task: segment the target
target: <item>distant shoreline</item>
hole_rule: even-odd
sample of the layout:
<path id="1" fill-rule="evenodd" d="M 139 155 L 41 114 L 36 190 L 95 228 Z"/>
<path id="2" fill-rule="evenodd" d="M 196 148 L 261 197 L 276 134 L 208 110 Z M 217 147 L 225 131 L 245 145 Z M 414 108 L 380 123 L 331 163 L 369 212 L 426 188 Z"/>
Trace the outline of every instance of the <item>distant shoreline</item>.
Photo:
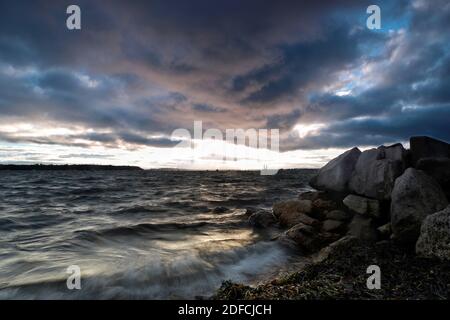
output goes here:
<path id="1" fill-rule="evenodd" d="M 48 171 L 73 170 L 125 170 L 148 171 L 169 171 L 192 172 L 227 172 L 231 171 L 254 172 L 259 172 L 259 169 L 248 169 L 244 170 L 228 169 L 193 169 L 171 168 L 155 168 L 145 169 L 138 166 L 126 166 L 104 165 L 75 164 L 64 164 L 60 165 L 50 164 L 0 164 L 0 171 L 4 170 L 29 171 L 35 170 Z M 317 168 L 283 168 L 278 170 L 281 172 L 286 172 L 299 170 L 310 171 L 317 171 Z"/>
<path id="2" fill-rule="evenodd" d="M 78 170 L 131 170 L 138 171 L 145 170 L 137 166 L 124 166 L 102 165 L 46 165 L 42 164 L 22 165 L 7 164 L 5 165 L 0 165 L 0 170 L 30 171 L 34 170 L 47 171 L 55 171 Z"/>

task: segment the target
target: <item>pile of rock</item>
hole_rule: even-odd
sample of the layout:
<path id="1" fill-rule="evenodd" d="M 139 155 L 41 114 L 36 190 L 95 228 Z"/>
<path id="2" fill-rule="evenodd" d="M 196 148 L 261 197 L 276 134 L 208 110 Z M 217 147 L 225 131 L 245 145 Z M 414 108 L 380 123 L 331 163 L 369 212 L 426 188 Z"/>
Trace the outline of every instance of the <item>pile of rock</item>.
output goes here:
<path id="1" fill-rule="evenodd" d="M 450 197 L 450 144 L 428 137 L 411 137 L 410 142 L 410 149 L 406 150 L 401 144 L 382 146 L 361 152 L 357 147 L 347 151 L 324 166 L 310 182 L 311 186 L 320 191 L 310 192 L 300 195 L 299 199 L 277 203 L 273 206 L 273 215 L 281 226 L 289 228 L 280 238 L 296 244 L 301 250 L 309 253 L 314 252 L 347 235 L 365 241 L 374 241 L 389 239 L 407 244 L 416 244 L 416 252 L 423 256 L 450 259 L 450 208 L 448 201 Z"/>

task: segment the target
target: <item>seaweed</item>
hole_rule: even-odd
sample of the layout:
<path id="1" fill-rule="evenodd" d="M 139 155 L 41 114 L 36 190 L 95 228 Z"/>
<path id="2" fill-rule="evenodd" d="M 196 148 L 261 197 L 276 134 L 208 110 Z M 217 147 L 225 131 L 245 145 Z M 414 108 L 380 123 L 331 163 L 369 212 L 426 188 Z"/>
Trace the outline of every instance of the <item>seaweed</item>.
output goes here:
<path id="1" fill-rule="evenodd" d="M 450 262 L 434 260 L 417 257 L 412 248 L 405 247 L 390 241 L 384 241 L 376 244 L 369 244 L 359 243 L 334 253 L 321 262 L 312 263 L 300 270 L 255 287 L 251 287 L 226 281 L 222 285 L 213 298 L 226 300 L 245 299 L 293 299 L 322 300 L 331 299 L 336 300 L 359 299 L 396 300 L 415 299 L 450 299 Z M 368 265 L 379 265 L 381 272 L 381 289 L 369 290 L 365 284 L 369 275 L 366 272 Z"/>

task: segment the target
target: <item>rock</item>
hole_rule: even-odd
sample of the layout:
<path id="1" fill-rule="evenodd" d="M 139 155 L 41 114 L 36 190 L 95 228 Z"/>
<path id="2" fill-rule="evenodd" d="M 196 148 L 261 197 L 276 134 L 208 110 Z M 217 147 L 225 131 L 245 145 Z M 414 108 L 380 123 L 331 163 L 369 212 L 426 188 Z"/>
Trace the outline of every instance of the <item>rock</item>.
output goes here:
<path id="1" fill-rule="evenodd" d="M 410 146 L 412 162 L 415 167 L 417 163 L 421 158 L 450 158 L 450 145 L 446 142 L 429 137 L 425 136 L 416 136 L 410 138 Z"/>
<path id="2" fill-rule="evenodd" d="M 329 220 L 325 220 L 322 225 L 322 230 L 326 232 L 338 232 L 342 230 L 345 227 L 345 223 L 341 221 L 328 219 Z"/>
<path id="3" fill-rule="evenodd" d="M 436 180 L 439 184 L 443 190 L 446 195 L 448 200 L 450 200 L 450 158 L 421 158 L 416 165 L 417 169 L 421 170 L 425 172 Z"/>
<path id="4" fill-rule="evenodd" d="M 294 226 L 288 230 L 281 236 L 280 235 L 280 240 L 285 243 L 290 244 L 294 243 L 302 252 L 307 253 L 312 253 L 318 251 L 329 243 L 336 240 L 338 236 L 330 233 L 318 233 L 316 229 L 310 226 L 305 225 L 301 223 Z"/>
<path id="5" fill-rule="evenodd" d="M 225 213 L 226 212 L 230 210 L 228 208 L 219 206 L 220 207 L 215 207 L 212 212 L 215 214 Z"/>
<path id="6" fill-rule="evenodd" d="M 286 213 L 279 216 L 279 222 L 281 226 L 286 227 L 291 227 L 299 223 L 301 223 L 314 227 L 319 227 L 321 223 L 317 220 L 308 216 L 307 214 L 296 212 L 298 213 Z"/>
<path id="7" fill-rule="evenodd" d="M 321 250 L 317 255 L 318 256 L 313 257 L 313 261 L 316 263 L 326 260 L 329 257 L 331 257 L 335 256 L 340 253 L 343 253 L 348 250 L 353 246 L 359 243 L 360 241 L 359 239 L 353 236 L 345 236 L 329 245 Z"/>
<path id="8" fill-rule="evenodd" d="M 363 241 L 370 242 L 375 242 L 377 239 L 377 233 L 375 227 L 374 229 L 372 218 L 360 215 L 355 215 L 352 220 L 348 228 L 347 235 L 353 236 Z"/>
<path id="9" fill-rule="evenodd" d="M 408 168 L 403 175 L 397 179 L 392 193 L 391 212 L 391 222 L 393 238 L 401 242 L 415 242 L 419 236 L 421 225 L 426 216 L 443 209 L 447 206 L 448 202 L 442 190 L 436 181 L 422 171 L 412 168 Z"/>
<path id="10" fill-rule="evenodd" d="M 320 199 L 318 199 L 312 202 L 312 212 L 309 214 L 314 218 L 322 220 L 326 215 L 328 212 L 333 210 L 337 208 L 337 206 L 338 206 L 336 202 L 332 200 Z"/>
<path id="11" fill-rule="evenodd" d="M 263 210 L 261 210 L 254 213 L 250 216 L 248 220 L 251 225 L 258 228 L 265 228 L 270 226 L 276 223 L 276 219 L 273 214 L 269 211 Z"/>
<path id="12" fill-rule="evenodd" d="M 352 195 L 348 195 L 342 202 L 351 210 L 359 214 L 364 215 L 371 216 L 376 218 L 380 217 L 380 204 L 378 200 L 366 198 L 361 196 Z"/>
<path id="13" fill-rule="evenodd" d="M 326 214 L 326 219 L 342 221 L 346 221 L 350 220 L 353 216 L 354 215 L 350 213 L 345 211 L 337 210 L 332 210 Z"/>
<path id="14" fill-rule="evenodd" d="M 406 166 L 406 151 L 400 143 L 389 147 L 383 146 L 365 151 L 360 155 L 349 183 L 349 190 L 353 193 L 382 200 L 386 200 L 390 199 L 391 194 L 394 184 L 396 178 L 402 174 Z"/>
<path id="15" fill-rule="evenodd" d="M 282 243 L 290 245 L 296 247 L 302 247 L 300 248 L 306 247 L 307 249 L 306 251 L 310 251 L 308 249 L 313 249 L 313 246 L 317 246 L 317 238 L 316 240 L 317 231 L 313 227 L 309 226 L 299 223 L 283 233 L 278 238 Z"/>
<path id="16" fill-rule="evenodd" d="M 381 226 L 377 228 L 377 229 L 379 233 L 381 238 L 384 239 L 389 239 L 392 232 L 391 227 L 391 223 L 387 223 L 387 224 Z"/>
<path id="17" fill-rule="evenodd" d="M 299 223 L 302 223 L 311 226 L 317 227 L 321 224 L 319 221 L 307 215 L 309 213 L 312 211 L 312 202 L 309 200 L 290 200 L 276 203 L 273 208 L 274 215 L 278 218 L 281 226 L 286 227 L 291 227 Z"/>
<path id="18" fill-rule="evenodd" d="M 313 188 L 320 190 L 324 190 L 341 193 L 346 193 L 348 190 L 348 184 L 357 161 L 361 153 L 362 152 L 356 147 L 349 150 L 329 162 L 319 170 L 318 174 L 311 179 L 310 184 Z"/>
<path id="19" fill-rule="evenodd" d="M 416 253 L 422 257 L 437 258 L 443 260 L 450 260 L 450 206 L 447 206 L 447 208 L 443 210 L 427 216 L 423 222 L 421 229 L 420 236 L 416 244 Z"/>
<path id="20" fill-rule="evenodd" d="M 398 143 L 393 145 L 387 146 L 382 146 L 378 147 L 378 151 L 382 152 L 381 157 L 381 159 L 388 159 L 394 161 L 398 161 L 402 162 L 404 169 L 406 169 L 408 153 L 401 143 Z"/>
<path id="21" fill-rule="evenodd" d="M 290 200 L 286 201 L 283 201 L 275 203 L 273 207 L 273 212 L 276 217 L 278 217 L 282 214 L 288 212 L 295 212 L 310 213 L 312 210 L 312 201 L 308 200 Z"/>

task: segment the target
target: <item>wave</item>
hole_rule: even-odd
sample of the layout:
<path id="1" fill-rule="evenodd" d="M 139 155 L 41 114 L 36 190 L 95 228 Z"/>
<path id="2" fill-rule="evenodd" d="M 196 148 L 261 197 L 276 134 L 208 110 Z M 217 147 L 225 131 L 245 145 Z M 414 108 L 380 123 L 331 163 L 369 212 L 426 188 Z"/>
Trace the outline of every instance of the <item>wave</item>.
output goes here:
<path id="1" fill-rule="evenodd" d="M 159 206 L 152 206 L 154 207 L 141 205 L 137 205 L 128 208 L 124 208 L 110 212 L 111 215 L 123 215 L 132 214 L 153 213 L 161 213 L 166 212 L 170 209 Z"/>
<path id="2" fill-rule="evenodd" d="M 132 225 L 119 226 L 100 230 L 76 230 L 77 237 L 85 239 L 90 239 L 115 236 L 136 236 L 150 234 L 148 233 L 177 232 L 183 230 L 196 230 L 200 233 L 212 228 L 216 228 L 225 229 L 235 227 L 244 226 L 244 222 L 240 221 L 230 222 L 215 222 L 199 221 L 201 222 L 187 223 L 144 223 Z"/>
<path id="3" fill-rule="evenodd" d="M 251 279 L 262 278 L 267 275 L 272 274 L 272 270 L 286 263 L 289 258 L 287 250 L 273 242 L 260 242 L 254 244 L 201 254 L 194 250 L 181 253 L 169 260 L 160 255 L 154 253 L 146 259 L 142 259 L 130 261 L 125 265 L 121 264 L 107 270 L 101 270 L 83 277 L 81 281 L 82 290 L 68 291 L 65 287 L 65 279 L 48 279 L 0 288 L 0 299 L 94 299 L 98 300 L 111 299 L 192 299 L 211 296 L 224 280 L 252 283 Z"/>
<path id="4" fill-rule="evenodd" d="M 258 173 L 238 172 L 176 172 L 144 171 L 131 175 L 126 172 L 116 172 L 106 175 L 102 172 L 50 172 L 40 175 L 29 172 L 13 173 L 0 176 L 0 234 L 0 297 L 40 299 L 67 298 L 71 299 L 136 298 L 172 298 L 206 294 L 217 288 L 222 280 L 231 279 L 252 281 L 258 273 L 277 265 L 285 258 L 284 253 L 270 244 L 254 243 L 271 239 L 271 231 L 253 230 L 248 223 L 245 207 L 268 208 L 277 200 L 298 195 L 298 188 L 285 188 L 292 183 L 296 185 L 309 177 L 301 173 L 269 178 L 261 177 Z M 60 280 L 69 264 L 83 264 L 87 272 L 82 292 L 68 292 Z M 37 267 L 26 264 L 12 265 L 18 261 L 34 261 L 40 256 Z M 223 213 L 213 213 L 215 207 L 226 207 Z"/>

